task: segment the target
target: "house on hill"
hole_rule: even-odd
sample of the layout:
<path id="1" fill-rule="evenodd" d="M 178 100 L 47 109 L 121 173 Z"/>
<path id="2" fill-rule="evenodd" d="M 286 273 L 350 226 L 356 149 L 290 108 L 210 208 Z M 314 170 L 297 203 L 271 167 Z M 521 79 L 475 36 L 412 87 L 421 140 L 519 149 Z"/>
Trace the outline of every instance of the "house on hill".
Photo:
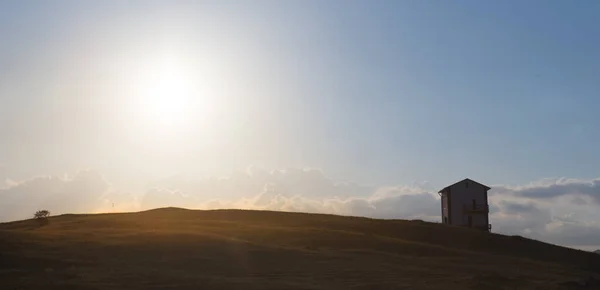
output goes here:
<path id="1" fill-rule="evenodd" d="M 491 231 L 491 226 L 489 219 L 488 191 L 491 188 L 468 178 L 461 181 L 457 182 L 442 189 L 438 193 L 441 197 L 441 203 L 442 223 L 453 225 L 470 227 L 487 231 Z"/>

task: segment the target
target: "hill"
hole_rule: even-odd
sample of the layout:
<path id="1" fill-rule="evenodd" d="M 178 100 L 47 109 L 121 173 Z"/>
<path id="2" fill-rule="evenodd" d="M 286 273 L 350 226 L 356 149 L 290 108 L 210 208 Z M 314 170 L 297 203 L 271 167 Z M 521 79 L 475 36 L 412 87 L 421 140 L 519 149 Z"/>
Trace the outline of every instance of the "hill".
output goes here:
<path id="1" fill-rule="evenodd" d="M 40 225 L 33 220 L 0 224 L 0 289 L 290 289 L 573 289 L 597 287 L 597 276 L 600 272 L 600 256 L 587 252 L 560 247 L 515 236 L 505 236 L 421 221 L 386 220 L 314 214 L 232 210 L 201 211 L 168 208 L 135 213 L 89 215 L 63 215 L 50 218 L 48 225 Z"/>

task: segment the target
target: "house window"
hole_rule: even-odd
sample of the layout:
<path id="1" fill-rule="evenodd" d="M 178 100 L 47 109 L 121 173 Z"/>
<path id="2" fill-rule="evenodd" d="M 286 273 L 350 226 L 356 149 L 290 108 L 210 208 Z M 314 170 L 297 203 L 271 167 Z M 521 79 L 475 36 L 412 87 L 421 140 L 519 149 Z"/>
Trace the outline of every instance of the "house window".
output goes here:
<path id="1" fill-rule="evenodd" d="M 466 187 L 467 189 L 469 185 L 469 183 L 468 182 L 465 183 Z"/>

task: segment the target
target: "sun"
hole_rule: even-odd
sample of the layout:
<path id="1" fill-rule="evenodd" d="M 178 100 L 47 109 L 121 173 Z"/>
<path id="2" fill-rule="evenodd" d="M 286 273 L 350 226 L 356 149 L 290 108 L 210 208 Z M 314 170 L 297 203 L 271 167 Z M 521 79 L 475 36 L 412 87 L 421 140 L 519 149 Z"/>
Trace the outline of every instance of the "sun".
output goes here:
<path id="1" fill-rule="evenodd" d="M 187 126 L 193 116 L 200 114 L 206 114 L 208 109 L 211 106 L 210 97 L 198 84 L 198 80 L 192 73 L 179 63 L 164 61 L 154 65 L 148 65 L 139 70 L 132 81 L 134 100 L 133 105 L 137 114 L 138 120 L 144 124 L 156 128 L 166 128 L 172 131 L 178 127 Z M 199 100 L 202 100 L 202 107 L 198 108 Z M 201 112 L 199 109 L 205 109 Z"/>
<path id="2" fill-rule="evenodd" d="M 173 65 L 164 65 L 157 68 L 142 82 L 140 92 L 140 106 L 147 118 L 157 123 L 171 125 L 179 125 L 187 116 L 187 111 L 190 107 L 196 96 L 192 81 L 189 76 L 183 69 Z"/>
<path id="3" fill-rule="evenodd" d="M 125 91 L 123 91 L 129 123 L 141 133 L 153 136 L 172 136 L 198 134 L 207 134 L 214 131 L 224 122 L 223 118 L 226 107 L 226 97 L 221 89 L 220 83 L 210 71 L 207 64 L 202 65 L 196 62 L 188 61 L 184 58 L 171 55 L 153 57 L 145 57 L 129 64 L 129 68 L 125 71 L 123 79 Z"/>
<path id="4" fill-rule="evenodd" d="M 186 109 L 188 109 L 194 99 L 194 92 L 191 84 L 186 75 L 179 71 L 170 69 L 168 70 L 163 70 L 148 83 L 143 94 L 144 99 L 143 101 L 147 111 L 151 118 L 163 123 L 176 123 L 183 120 L 187 114 Z"/>

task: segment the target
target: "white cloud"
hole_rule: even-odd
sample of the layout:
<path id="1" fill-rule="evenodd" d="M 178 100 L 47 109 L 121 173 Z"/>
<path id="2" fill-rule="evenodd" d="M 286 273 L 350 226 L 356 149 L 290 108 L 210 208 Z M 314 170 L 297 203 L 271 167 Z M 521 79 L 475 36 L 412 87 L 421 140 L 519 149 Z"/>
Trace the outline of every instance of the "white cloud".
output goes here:
<path id="1" fill-rule="evenodd" d="M 5 187 L 12 187 L 18 185 L 18 182 L 15 181 L 8 178 L 4 180 L 4 183 Z"/>
<path id="2" fill-rule="evenodd" d="M 494 224 L 494 229 L 503 233 L 522 235 L 558 244 L 585 247 L 589 246 L 600 247 L 600 225 L 596 222 L 600 220 L 600 179 L 585 180 L 579 179 L 555 178 L 557 179 L 545 179 L 521 186 L 496 186 L 491 190 L 490 201 L 497 210 L 492 211 L 491 219 Z"/>
<path id="3" fill-rule="evenodd" d="M 22 182 L 9 181 L 8 188 L 0 189 L 0 221 L 28 218 L 36 209 L 47 208 L 55 214 L 73 212 L 133 211 L 168 206 L 203 209 L 235 208 L 324 213 L 382 218 L 422 219 L 436 222 L 440 220 L 440 197 L 425 184 L 414 184 L 410 186 L 392 186 L 372 187 L 349 182 L 336 182 L 317 169 L 290 169 L 269 171 L 257 168 L 250 168 L 246 171 L 238 171 L 227 177 L 194 179 L 177 176 L 154 182 L 144 194 L 138 195 L 120 192 L 103 179 L 100 173 L 92 170 L 81 171 L 72 177 L 38 177 Z M 491 223 L 495 232 L 521 235 L 563 245 L 583 246 L 600 245 L 600 207 L 598 189 L 599 180 L 557 179 L 546 179 L 521 186 L 494 186 L 490 193 Z"/>
<path id="4" fill-rule="evenodd" d="M 535 199 L 552 199 L 558 197 L 567 195 L 576 196 L 586 196 L 592 198 L 595 202 L 600 203 L 600 179 L 584 180 L 578 179 L 557 178 L 553 179 L 544 179 L 524 186 L 508 187 L 501 186 L 495 187 L 495 192 L 499 194 L 509 194 L 521 197 Z"/>
<path id="5" fill-rule="evenodd" d="M 279 194 L 290 196 L 300 195 L 304 197 L 313 197 L 317 198 L 328 197 L 336 197 L 341 198 L 369 196 L 376 188 L 349 182 L 335 182 L 328 178 L 320 169 L 300 169 L 294 168 L 269 171 L 251 166 L 246 172 L 236 171 L 228 177 L 191 179 L 180 176 L 175 176 L 154 182 L 151 187 L 180 191 L 186 194 L 193 196 L 200 201 L 215 199 L 238 199 L 257 195 L 264 190 L 265 185 L 270 185 L 277 188 L 273 189 Z"/>
<path id="6" fill-rule="evenodd" d="M 36 210 L 43 209 L 49 209 L 53 214 L 70 213 L 78 213 L 95 212 L 101 207 L 106 207 L 106 201 L 111 195 L 110 186 L 98 172 L 93 170 L 85 170 L 79 172 L 72 177 L 43 176 L 20 182 L 11 181 L 7 188 L 0 189 L 0 221 L 4 221 L 29 218 Z"/>

